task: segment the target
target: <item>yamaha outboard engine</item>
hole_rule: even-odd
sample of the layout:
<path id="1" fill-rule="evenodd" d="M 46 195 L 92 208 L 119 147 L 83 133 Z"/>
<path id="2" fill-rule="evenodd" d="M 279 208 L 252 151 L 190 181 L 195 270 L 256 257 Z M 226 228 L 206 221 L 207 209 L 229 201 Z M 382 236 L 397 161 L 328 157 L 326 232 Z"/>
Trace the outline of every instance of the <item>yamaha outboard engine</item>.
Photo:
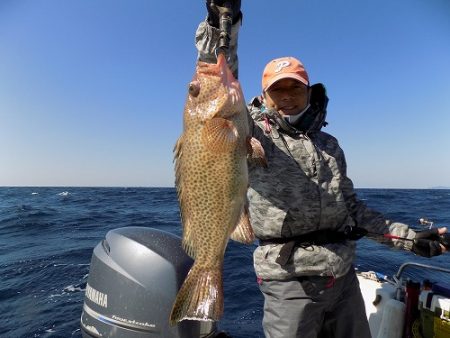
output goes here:
<path id="1" fill-rule="evenodd" d="M 223 334 L 217 334 L 214 322 L 183 321 L 174 326 L 169 325 L 169 315 L 177 293 L 194 261 L 184 251 L 181 246 L 181 239 L 175 235 L 155 229 L 142 227 L 127 227 L 113 230 L 108 232 L 105 239 L 96 246 L 93 253 L 86 289 L 81 320 L 82 334 L 84 338 L 98 337 L 145 338 L 161 337 L 170 338 L 201 338 L 223 336 Z"/>

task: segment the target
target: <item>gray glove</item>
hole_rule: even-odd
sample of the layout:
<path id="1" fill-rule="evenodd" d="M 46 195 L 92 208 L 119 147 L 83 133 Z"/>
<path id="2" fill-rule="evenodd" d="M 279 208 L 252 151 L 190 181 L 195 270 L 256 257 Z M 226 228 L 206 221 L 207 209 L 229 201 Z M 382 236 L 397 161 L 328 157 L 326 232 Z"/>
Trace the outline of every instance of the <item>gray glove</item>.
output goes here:
<path id="1" fill-rule="evenodd" d="M 210 25 L 214 27 L 219 28 L 220 23 L 220 14 L 230 10 L 232 11 L 232 24 L 237 23 L 242 16 L 241 9 L 240 11 L 241 5 L 241 0 L 206 0 L 206 7 L 208 12 L 208 16 L 207 20 Z"/>

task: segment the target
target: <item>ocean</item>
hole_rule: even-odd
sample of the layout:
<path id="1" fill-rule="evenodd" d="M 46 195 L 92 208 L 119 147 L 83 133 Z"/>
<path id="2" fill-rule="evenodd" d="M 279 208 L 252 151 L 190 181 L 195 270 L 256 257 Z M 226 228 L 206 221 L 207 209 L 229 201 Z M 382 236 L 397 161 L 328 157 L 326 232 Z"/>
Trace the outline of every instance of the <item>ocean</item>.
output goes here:
<path id="1" fill-rule="evenodd" d="M 92 250 L 104 237 L 108 231 L 119 227 L 136 226 L 156 228 L 181 236 L 181 229 L 178 204 L 175 189 L 171 188 L 83 188 L 61 187 L 0 187 L 0 337 L 10 338 L 33 337 L 81 337 L 79 324 Z M 254 338 L 263 337 L 261 324 L 263 300 L 258 288 L 252 264 L 253 245 L 247 246 L 230 241 L 225 255 L 224 276 L 225 310 L 219 328 L 235 338 Z M 439 189 L 427 190 L 369 189 L 357 189 L 358 197 L 371 207 L 384 213 L 388 219 L 404 222 L 416 229 L 424 228 L 418 224 L 418 218 L 425 217 L 434 221 L 437 226 L 450 225 L 450 190 Z M 450 253 L 429 259 L 418 257 L 408 252 L 396 250 L 367 239 L 361 239 L 358 245 L 356 267 L 361 270 L 374 270 L 392 276 L 403 262 L 432 263 L 437 266 L 450 268 Z M 433 281 L 450 281 L 450 275 L 440 272 L 425 272 L 412 269 L 406 271 L 406 276 L 417 281 L 427 278 Z"/>

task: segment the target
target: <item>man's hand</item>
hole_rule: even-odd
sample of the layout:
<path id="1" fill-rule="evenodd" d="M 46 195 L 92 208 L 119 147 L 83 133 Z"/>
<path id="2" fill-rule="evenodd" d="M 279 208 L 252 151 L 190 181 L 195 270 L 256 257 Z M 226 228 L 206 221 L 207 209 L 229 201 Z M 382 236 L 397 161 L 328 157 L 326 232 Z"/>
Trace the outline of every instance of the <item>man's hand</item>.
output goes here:
<path id="1" fill-rule="evenodd" d="M 443 239 L 447 237 L 447 228 L 443 227 L 444 228 L 434 228 L 416 233 L 412 250 L 415 254 L 426 257 L 431 257 L 439 255 L 447 251 L 446 245 L 444 247 L 445 241 Z"/>
<path id="2" fill-rule="evenodd" d="M 242 14 L 240 10 L 241 6 L 241 0 L 206 0 L 206 6 L 208 13 L 208 18 L 207 20 L 210 25 L 219 28 L 220 23 L 220 15 L 228 10 L 226 5 L 228 2 L 230 8 L 232 12 L 232 23 L 235 24 L 241 18 Z"/>

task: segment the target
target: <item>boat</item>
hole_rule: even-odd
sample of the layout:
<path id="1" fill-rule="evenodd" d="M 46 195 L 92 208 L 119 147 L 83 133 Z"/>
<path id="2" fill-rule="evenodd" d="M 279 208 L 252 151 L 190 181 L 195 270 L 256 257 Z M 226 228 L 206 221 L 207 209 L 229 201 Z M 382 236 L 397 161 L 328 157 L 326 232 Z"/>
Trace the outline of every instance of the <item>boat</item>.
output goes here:
<path id="1" fill-rule="evenodd" d="M 130 338 L 227 338 L 227 333 L 219 332 L 215 322 L 184 320 L 171 327 L 168 320 L 172 305 L 178 291 L 194 261 L 182 249 L 180 237 L 164 231 L 147 227 L 125 227 L 109 231 L 103 240 L 97 244 L 93 251 L 80 322 L 83 338 L 111 337 Z M 450 285 L 439 285 L 427 286 L 404 279 L 401 275 L 405 269 L 414 266 L 423 269 L 432 269 L 450 273 L 448 269 L 412 263 L 402 265 L 396 275 L 391 278 L 372 271 L 357 271 L 358 278 L 366 307 L 366 312 L 373 338 L 402 338 L 404 332 L 411 333 L 408 337 L 437 338 L 450 337 Z"/>
<path id="2" fill-rule="evenodd" d="M 402 264 L 395 275 L 391 277 L 372 271 L 357 271 L 358 278 L 372 338 L 450 338 L 450 283 L 432 283 L 427 280 L 421 282 L 413 281 L 403 277 L 404 270 L 411 268 L 418 268 L 425 272 L 427 270 L 433 270 L 450 273 L 450 269 L 412 262 Z"/>

